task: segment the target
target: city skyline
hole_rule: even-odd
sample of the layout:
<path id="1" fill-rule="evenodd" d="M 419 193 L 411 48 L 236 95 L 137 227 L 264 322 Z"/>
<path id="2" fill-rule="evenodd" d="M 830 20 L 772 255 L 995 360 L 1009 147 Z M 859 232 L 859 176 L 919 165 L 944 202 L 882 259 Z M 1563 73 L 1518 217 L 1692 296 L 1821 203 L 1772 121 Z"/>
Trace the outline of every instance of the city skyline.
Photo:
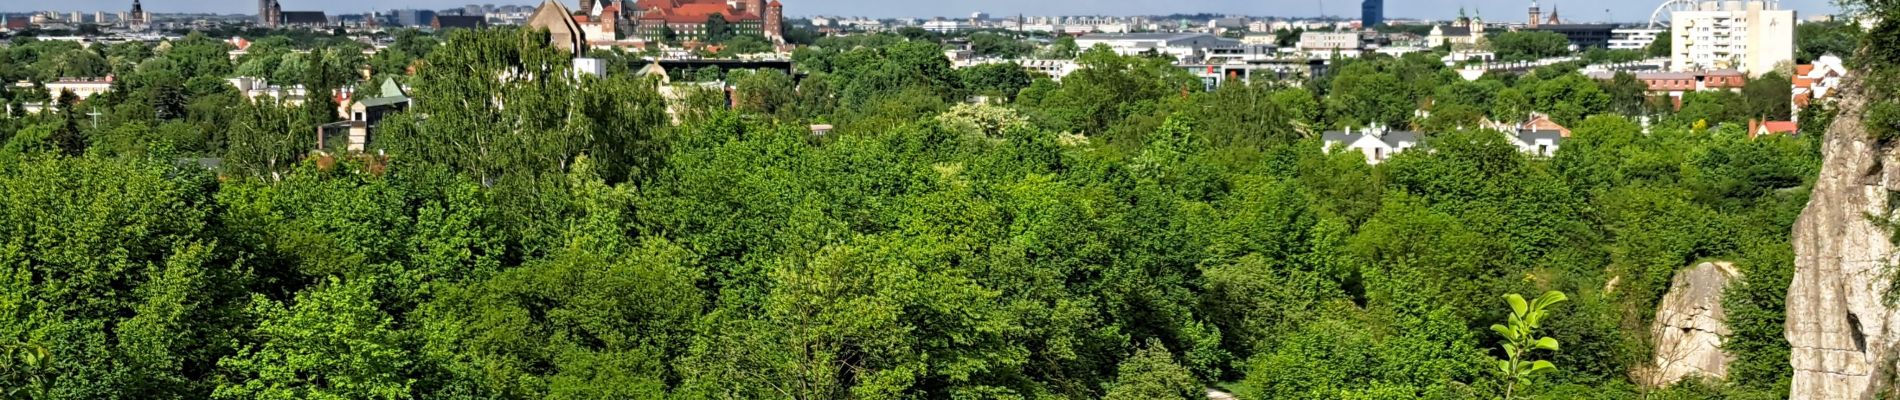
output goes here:
<path id="1" fill-rule="evenodd" d="M 787 16 L 861 16 L 882 18 L 901 17 L 961 17 L 980 11 L 999 17 L 1014 15 L 1152 15 L 1205 13 L 1287 17 L 1311 17 L 1326 16 L 1355 19 L 1360 16 L 1360 0 L 1180 0 L 1162 3 L 1132 0 L 1046 0 L 1035 2 L 1011 0 L 972 0 L 936 3 L 891 2 L 882 0 L 790 0 L 786 6 Z M 1530 0 L 1421 0 L 1386 3 L 1386 19 L 1446 19 L 1454 17 L 1462 10 L 1499 22 L 1522 20 Z M 1566 19 L 1589 22 L 1605 21 L 1628 22 L 1646 21 L 1661 0 L 1541 0 L 1540 5 L 1546 12 L 1559 11 Z M 327 11 L 334 14 L 418 8 L 427 9 L 449 9 L 471 4 L 536 5 L 539 1 L 412 0 L 397 2 L 381 0 L 283 0 L 284 9 Z M 254 14 L 257 8 L 248 2 L 224 0 L 150 0 L 143 7 L 153 13 L 209 12 L 224 14 Z M 12 13 L 38 11 L 86 12 L 122 10 L 130 7 L 130 0 L 71 0 L 60 2 L 55 9 L 41 2 L 3 2 L 0 11 Z M 1786 0 L 1781 2 L 1783 8 L 1796 10 L 1802 17 L 1839 12 L 1828 0 Z M 574 6 L 579 0 L 567 0 L 562 3 Z"/>

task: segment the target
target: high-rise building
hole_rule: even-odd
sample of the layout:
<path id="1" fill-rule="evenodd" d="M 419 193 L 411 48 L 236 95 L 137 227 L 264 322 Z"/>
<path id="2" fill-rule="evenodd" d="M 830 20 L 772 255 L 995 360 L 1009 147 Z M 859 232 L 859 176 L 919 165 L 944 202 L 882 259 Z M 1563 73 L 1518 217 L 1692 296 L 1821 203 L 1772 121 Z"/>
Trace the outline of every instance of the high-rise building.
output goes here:
<path id="1" fill-rule="evenodd" d="M 1796 14 L 1794 10 L 1780 10 L 1771 2 L 1760 0 L 1741 1 L 1737 0 L 1721 1 L 1707 0 L 1699 3 L 1690 11 L 1675 11 L 1671 16 L 1672 69 L 1679 71 L 1722 70 L 1738 70 L 1753 77 L 1775 70 L 1776 64 L 1793 61 Z"/>
<path id="2" fill-rule="evenodd" d="M 1363 0 L 1362 5 L 1362 26 L 1370 28 L 1384 23 L 1385 19 L 1383 5 L 1385 0 Z"/>
<path id="3" fill-rule="evenodd" d="M 274 24 L 271 18 L 271 11 L 274 0 L 259 0 L 258 17 L 257 24 L 261 26 L 270 26 Z"/>

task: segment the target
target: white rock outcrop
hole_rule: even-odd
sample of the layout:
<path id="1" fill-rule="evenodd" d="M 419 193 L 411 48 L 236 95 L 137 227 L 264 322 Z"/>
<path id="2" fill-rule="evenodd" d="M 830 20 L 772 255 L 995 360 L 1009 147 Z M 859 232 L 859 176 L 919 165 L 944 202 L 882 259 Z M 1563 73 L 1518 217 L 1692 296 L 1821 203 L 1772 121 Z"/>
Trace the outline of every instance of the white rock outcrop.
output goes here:
<path id="1" fill-rule="evenodd" d="M 1877 226 L 1869 216 L 1888 215 L 1890 196 L 1900 188 L 1900 168 L 1893 147 L 1871 139 L 1861 121 L 1865 106 L 1858 83 L 1851 80 L 1840 103 L 1840 113 L 1827 131 L 1823 146 L 1823 167 L 1806 208 L 1795 225 L 1793 235 L 1796 269 L 1787 298 L 1786 335 L 1792 348 L 1791 361 L 1794 373 L 1790 398 L 1796 400 L 1872 399 L 1881 368 L 1895 365 L 1896 313 L 1882 301 L 1892 283 L 1887 272 L 1895 260 L 1889 233 Z"/>
<path id="2" fill-rule="evenodd" d="M 1731 332 L 1726 323 L 1726 315 L 1722 304 L 1725 289 L 1739 277 L 1739 271 L 1730 263 L 1703 263 L 1677 273 L 1669 290 L 1657 308 L 1657 314 L 1651 332 L 1655 344 L 1653 364 L 1649 368 L 1649 384 L 1653 387 L 1665 387 L 1689 377 L 1726 379 L 1729 365 L 1734 357 L 1722 351 L 1722 345 Z"/>

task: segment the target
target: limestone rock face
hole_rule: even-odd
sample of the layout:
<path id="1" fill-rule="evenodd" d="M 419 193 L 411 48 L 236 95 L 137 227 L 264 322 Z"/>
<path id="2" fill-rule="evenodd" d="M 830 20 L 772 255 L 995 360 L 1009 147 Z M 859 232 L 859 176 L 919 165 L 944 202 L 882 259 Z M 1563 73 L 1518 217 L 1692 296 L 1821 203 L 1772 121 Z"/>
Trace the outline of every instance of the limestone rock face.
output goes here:
<path id="1" fill-rule="evenodd" d="M 1851 80 L 1840 101 L 1840 113 L 1826 133 L 1823 149 L 1823 166 L 1810 201 L 1794 228 L 1795 272 L 1787 299 L 1786 336 L 1792 346 L 1791 361 L 1794 372 L 1790 399 L 1799 400 L 1871 399 L 1881 366 L 1892 367 L 1895 363 L 1896 313 L 1882 302 L 1891 283 L 1886 272 L 1895 259 L 1888 233 L 1874 224 L 1869 215 L 1887 215 L 1891 190 L 1900 190 L 1900 162 L 1896 162 L 1894 149 L 1871 139 L 1861 121 L 1865 104 L 1859 83 Z"/>
<path id="2" fill-rule="evenodd" d="M 1704 263 L 1677 273 L 1669 290 L 1658 306 L 1656 319 L 1651 332 L 1656 344 L 1651 386 L 1664 387 L 1689 377 L 1725 379 L 1733 357 L 1720 348 L 1731 332 L 1726 324 L 1725 313 L 1722 305 L 1724 289 L 1740 275 L 1731 263 Z"/>

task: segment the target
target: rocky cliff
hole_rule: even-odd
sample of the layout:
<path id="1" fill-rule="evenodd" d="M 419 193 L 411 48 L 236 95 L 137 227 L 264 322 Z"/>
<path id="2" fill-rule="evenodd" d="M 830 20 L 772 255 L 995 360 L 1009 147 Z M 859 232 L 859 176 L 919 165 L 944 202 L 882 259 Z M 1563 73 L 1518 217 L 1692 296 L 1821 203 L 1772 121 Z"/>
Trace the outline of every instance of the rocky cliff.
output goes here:
<path id="1" fill-rule="evenodd" d="M 1656 346 L 1647 384 L 1653 387 L 1665 387 L 1687 378 L 1696 377 L 1725 379 L 1733 357 L 1722 350 L 1722 345 L 1731 333 L 1726 323 L 1726 315 L 1723 306 L 1724 291 L 1740 274 L 1731 263 L 1703 263 L 1677 273 L 1669 290 L 1657 308 L 1657 315 L 1651 332 Z"/>
<path id="2" fill-rule="evenodd" d="M 1840 113 L 1826 133 L 1823 149 L 1823 166 L 1808 205 L 1794 227 L 1793 244 L 1796 255 L 1796 270 L 1787 298 L 1786 333 L 1792 347 L 1791 360 L 1794 371 L 1791 398 L 1797 400 L 1871 399 L 1883 371 L 1895 364 L 1896 322 L 1900 315 L 1884 305 L 1883 297 L 1891 283 L 1887 273 L 1894 260 L 1890 234 L 1876 225 L 1868 216 L 1888 214 L 1890 194 L 1900 189 L 1900 162 L 1896 162 L 1894 147 L 1871 140 L 1861 121 L 1865 106 L 1858 83 L 1849 83 L 1840 102 Z"/>

